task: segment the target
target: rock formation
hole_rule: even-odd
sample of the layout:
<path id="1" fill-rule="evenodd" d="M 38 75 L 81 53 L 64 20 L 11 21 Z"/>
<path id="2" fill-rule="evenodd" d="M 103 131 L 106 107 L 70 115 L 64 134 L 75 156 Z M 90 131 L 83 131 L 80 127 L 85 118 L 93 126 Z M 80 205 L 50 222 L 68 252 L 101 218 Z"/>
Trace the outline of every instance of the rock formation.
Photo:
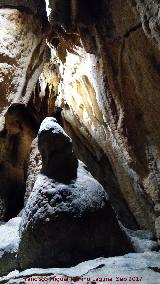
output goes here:
<path id="1" fill-rule="evenodd" d="M 17 253 L 19 242 L 19 233 L 18 231 L 21 219 L 22 218 L 17 217 L 15 218 L 10 220 L 6 223 L 4 223 L 0 224 L 0 277 L 5 275 L 18 267 L 17 260 Z"/>
<path id="2" fill-rule="evenodd" d="M 11 218 L 16 216 L 23 207 L 24 200 L 25 186 L 25 179 L 26 173 L 27 161 L 30 151 L 30 146 L 37 132 L 37 124 L 32 115 L 25 106 L 21 104 L 17 104 L 10 107 L 5 115 L 5 123 L 3 128 L 0 134 L 0 193 L 0 199 L 3 203 L 0 208 L 0 220 L 5 221 Z"/>
<path id="3" fill-rule="evenodd" d="M 20 103 L 27 104 L 31 96 L 32 91 L 38 79 L 41 72 L 42 72 L 45 55 L 45 34 L 42 27 L 43 22 L 37 16 L 37 18 L 30 14 L 26 12 L 22 12 L 16 9 L 8 9 L 0 9 L 0 13 L 1 37 L 0 41 L 1 57 L 1 71 L 0 75 L 1 79 L 0 83 L 1 93 L 1 104 L 0 108 L 1 114 L 6 112 L 6 108 L 10 105 L 14 103 Z"/>
<path id="4" fill-rule="evenodd" d="M 123 224 L 131 228 L 140 228 L 151 230 L 159 236 L 159 205 L 160 199 L 159 190 L 160 186 L 159 137 L 160 128 L 159 89 L 159 5 L 159 1 L 123 1 L 119 0 L 107 1 L 58 1 L 49 1 L 52 11 L 50 19 L 55 31 L 50 37 L 51 43 L 55 44 L 60 66 L 59 70 L 61 80 L 58 91 L 59 95 L 56 104 L 63 108 L 66 129 L 72 137 L 77 154 L 87 165 L 94 176 L 102 183 L 110 198 L 113 206 Z M 76 34 L 80 35 L 81 43 L 76 46 L 73 52 L 64 52 L 69 49 L 64 39 L 69 43 Z M 63 32 L 60 26 L 64 27 Z"/>
<path id="5" fill-rule="evenodd" d="M 72 144 L 71 140 L 68 135 L 66 135 L 64 131 L 56 121 L 54 118 L 46 118 L 42 123 L 38 135 L 38 147 L 42 157 L 42 173 L 46 175 L 50 178 L 52 178 L 60 182 L 68 182 L 77 178 L 77 172 L 78 162 L 72 150 Z"/>
<path id="6" fill-rule="evenodd" d="M 25 205 L 26 205 L 28 198 L 30 194 L 31 193 L 38 174 L 40 173 L 42 165 L 42 159 L 40 153 L 38 149 L 38 141 L 37 136 L 33 141 L 31 147 L 30 154 L 29 158 L 27 162 L 27 175 L 25 187 L 25 196 L 24 200 Z"/>
<path id="7" fill-rule="evenodd" d="M 159 250 L 158 241 L 160 237 L 160 111 L 159 85 L 160 57 L 160 0 L 48 0 L 51 14 L 47 20 L 46 5 L 44 0 L 0 0 L 0 151 L 0 221 L 7 221 L 11 218 L 22 215 L 20 247 L 18 255 L 22 269 L 38 265 L 70 265 L 92 257 L 123 254 L 132 248 L 127 238 L 131 241 L 136 252 Z M 142 264 L 140 272 L 150 279 L 150 283 L 156 283 L 157 265 L 157 253 L 142 255 L 127 255 L 115 261 L 122 272 L 126 273 L 126 267 L 121 268 L 121 262 L 128 260 L 133 270 L 138 257 L 147 263 L 147 270 Z M 17 243 L 12 251 L 0 246 L 0 274 L 6 273 L 13 269 L 20 269 L 17 257 Z M 19 223 L 0 223 L 0 233 L 6 230 L 14 232 L 16 240 Z M 48 119 L 52 124 L 46 129 L 46 119 L 40 129 L 38 142 L 36 138 L 40 124 L 46 116 L 55 116 L 64 130 L 57 125 L 53 118 Z M 20 283 L 23 273 L 15 272 L 17 276 L 3 279 L 4 283 Z M 93 274 L 85 271 L 83 275 L 103 274 L 103 267 L 97 268 L 93 265 Z M 67 238 L 64 254 L 62 252 L 62 245 L 64 230 Z M 71 259 L 69 250 L 79 246 L 77 253 L 77 258 L 73 253 Z M 77 157 L 84 162 L 89 170 L 81 163 L 77 162 Z M 105 270 L 109 263 L 104 259 L 103 264 Z M 51 249 L 53 241 L 57 250 Z M 68 222 L 74 225 L 68 230 Z M 41 264 L 40 256 L 45 255 Z M 98 227 L 93 226 L 93 218 Z M 27 248 L 31 243 L 31 250 Z M 151 256 L 151 263 L 147 260 Z M 38 270 L 37 275 L 43 272 Z M 74 154 L 71 141 L 72 137 Z M 63 227 L 58 226 L 63 222 Z M 109 200 L 106 199 L 105 191 Z M 93 259 L 94 264 L 98 261 Z"/>
<path id="8" fill-rule="evenodd" d="M 19 252 L 17 253 L 21 270 L 31 267 L 68 267 L 82 261 L 103 255 L 108 256 L 124 254 L 127 250 L 132 250 L 132 247 L 124 232 L 120 229 L 114 213 L 107 199 L 105 192 L 102 187 L 91 175 L 83 164 L 77 161 L 72 150 L 72 146 L 71 139 L 66 135 L 64 131 L 58 124 L 54 118 L 47 117 L 42 123 L 39 131 L 38 140 L 39 149 L 42 156 L 42 170 L 37 178 L 32 192 L 28 200 L 22 216 Z"/>
<path id="9" fill-rule="evenodd" d="M 0 0 L 0 8 L 7 8 L 14 9 L 14 8 L 23 12 L 25 12 L 33 14 L 36 16 L 37 16 L 42 20 L 47 21 L 46 6 L 46 4 L 44 0 L 35 0 L 37 1 L 31 0 Z"/>
<path id="10" fill-rule="evenodd" d="M 128 283 L 136 282 L 140 283 L 159 284 L 159 278 L 158 276 L 160 257 L 159 253 L 153 252 L 148 253 L 138 254 L 128 254 L 124 256 L 111 258 L 101 258 L 94 260 L 87 261 L 76 266 L 69 268 L 39 269 L 29 269 L 23 272 L 15 271 L 11 274 L 5 277 L 2 277 L 2 284 L 24 284 L 24 281 L 35 283 L 34 282 L 40 283 L 43 282 L 59 282 L 63 281 L 70 284 L 75 283 L 79 284 L 85 281 L 89 284 L 96 282 L 110 283 L 125 282 L 129 281 Z"/>
<path id="11" fill-rule="evenodd" d="M 44 29 L 45 3 L 44 1 L 0 1 L 0 63 L 0 152 L 0 220 L 8 220 L 16 215 L 22 209 L 25 189 L 26 162 L 30 151 L 30 146 L 37 133 L 37 126 L 33 115 L 30 110 L 28 105 L 30 101 L 33 89 L 42 71 L 46 55 L 46 34 Z"/>

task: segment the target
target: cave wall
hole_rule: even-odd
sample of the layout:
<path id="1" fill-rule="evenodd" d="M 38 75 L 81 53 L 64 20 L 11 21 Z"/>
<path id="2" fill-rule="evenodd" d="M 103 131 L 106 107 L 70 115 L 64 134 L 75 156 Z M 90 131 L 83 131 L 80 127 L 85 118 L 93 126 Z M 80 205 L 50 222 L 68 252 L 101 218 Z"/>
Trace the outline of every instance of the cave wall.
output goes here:
<path id="1" fill-rule="evenodd" d="M 47 20 L 45 8 L 45 1 L 0 1 L 0 220 L 4 221 L 16 216 L 23 207 L 25 187 L 26 164 L 30 151 L 31 144 L 37 133 L 39 124 L 34 107 L 34 103 L 32 99 L 33 94 L 33 90 L 42 71 L 44 63 L 46 62 L 46 24 Z"/>
<path id="2" fill-rule="evenodd" d="M 5 169 L 6 163 L 12 164 L 13 152 L 17 150 L 21 144 L 19 160 L 16 164 L 18 169 L 12 176 L 16 179 L 21 172 L 23 181 L 25 162 L 29 154 L 31 143 L 36 134 L 37 126 L 46 114 L 55 112 L 56 107 L 63 108 L 63 121 L 65 128 L 72 137 L 76 153 L 87 165 L 95 177 L 102 183 L 108 194 L 118 217 L 125 227 L 147 229 L 160 236 L 160 200 L 159 191 L 160 185 L 159 136 L 160 132 L 159 83 L 160 58 L 159 53 L 159 1 L 147 0 L 143 1 L 115 0 L 111 1 L 99 0 L 78 1 L 74 0 L 50 0 L 51 13 L 50 18 L 50 30 L 47 21 L 45 7 L 45 1 L 13 1 L 0 1 L 0 18 L 1 28 L 0 47 L 1 51 L 0 58 L 0 94 L 1 98 L 0 113 L 1 164 Z M 46 50 L 46 41 L 48 31 L 48 40 L 52 49 L 52 61 L 43 68 L 47 59 Z M 5 208 L 4 204 L 6 196 L 0 194 L 4 197 L 0 199 L 2 215 Z M 36 89 L 36 83 L 43 69 L 43 72 L 39 80 L 40 92 Z M 9 152 L 8 147 L 13 144 L 18 148 Z M 0 192 L 10 192 L 10 190 L 5 190 L 1 185 Z M 2 180 L 8 180 L 1 170 Z M 19 142 L 11 143 L 12 139 Z M 41 93 L 39 98 L 35 95 Z"/>
<path id="3" fill-rule="evenodd" d="M 46 4 L 44 0 L 26 0 L 0 0 L 0 7 L 3 8 L 9 8 L 13 9 L 14 8 L 20 10 L 24 12 L 25 11 L 29 12 L 46 21 L 47 21 L 46 14 Z"/>
<path id="4" fill-rule="evenodd" d="M 57 105 L 63 107 L 66 128 L 73 138 L 78 155 L 84 160 L 95 175 L 101 180 L 105 181 L 105 187 L 113 201 L 112 203 L 118 215 L 124 216 L 128 211 L 128 226 L 136 226 L 156 232 L 159 238 L 159 217 L 160 159 L 160 145 L 159 141 L 160 129 L 159 68 L 160 64 L 159 47 L 159 6 L 158 1 L 113 1 L 66 1 L 49 1 L 52 8 L 51 19 L 52 26 L 61 25 L 65 28 L 67 33 L 80 33 L 82 46 L 77 48 L 76 52 L 67 52 L 66 63 L 60 59 L 59 68 L 61 80 L 59 87 L 59 96 L 57 100 Z M 111 172 L 103 169 L 108 167 Z M 124 223 L 126 218 L 120 218 Z"/>
<path id="5" fill-rule="evenodd" d="M 42 29 L 42 22 L 31 14 L 14 9 L 1 8 L 0 11 L 0 21 L 1 29 L 0 48 L 1 52 L 0 54 L 1 60 L 0 79 L 1 100 L 0 109 L 1 114 L 5 112 L 9 105 L 14 103 L 18 103 L 27 104 L 30 98 L 32 90 L 36 83 L 43 68 L 45 57 L 45 34 Z"/>
<path id="6" fill-rule="evenodd" d="M 17 216 L 17 215 L 23 207 L 24 203 L 25 185 L 26 176 L 27 170 L 27 162 L 30 152 L 30 148 L 32 141 L 36 135 L 38 130 L 38 126 L 34 123 L 34 119 L 27 109 L 23 105 L 19 104 L 20 105 L 12 105 L 8 110 L 5 116 L 5 125 L 3 130 L 0 134 L 0 198 L 1 202 L 0 211 L 0 218 L 2 221 L 11 219 L 13 217 Z"/>

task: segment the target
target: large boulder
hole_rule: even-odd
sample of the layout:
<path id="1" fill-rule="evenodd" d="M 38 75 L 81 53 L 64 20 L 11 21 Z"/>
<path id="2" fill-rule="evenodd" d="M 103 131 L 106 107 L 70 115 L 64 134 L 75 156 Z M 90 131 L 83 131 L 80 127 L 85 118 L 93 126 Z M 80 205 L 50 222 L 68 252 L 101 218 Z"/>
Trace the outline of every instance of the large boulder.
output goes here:
<path id="1" fill-rule="evenodd" d="M 38 176 L 22 216 L 20 231 L 19 262 L 21 269 L 32 267 L 68 267 L 87 259 L 91 259 L 101 256 L 111 256 L 124 254 L 132 248 L 126 236 L 119 226 L 116 218 L 103 188 L 90 174 L 83 163 L 77 161 L 73 153 L 71 140 L 57 123 L 54 118 L 46 118 L 41 125 L 39 133 L 39 149 L 42 156 L 42 171 Z M 64 164 L 66 168 L 66 173 L 64 170 Z"/>

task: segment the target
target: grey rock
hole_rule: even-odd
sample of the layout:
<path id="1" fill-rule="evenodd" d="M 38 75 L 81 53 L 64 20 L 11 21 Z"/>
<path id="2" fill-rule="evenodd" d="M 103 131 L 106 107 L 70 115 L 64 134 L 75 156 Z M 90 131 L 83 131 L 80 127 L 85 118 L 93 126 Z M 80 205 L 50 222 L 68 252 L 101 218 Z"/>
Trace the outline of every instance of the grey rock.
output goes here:
<path id="1" fill-rule="evenodd" d="M 21 269 L 33 267 L 68 267 L 76 264 L 82 261 L 101 256 L 107 256 L 120 255 L 132 250 L 132 247 L 125 234 L 120 228 L 117 220 L 103 188 L 90 174 L 83 163 L 78 161 L 72 155 L 72 144 L 70 139 L 53 118 L 46 118 L 43 122 L 40 128 L 39 135 L 39 147 L 42 157 L 43 164 L 42 171 L 38 176 L 33 189 L 23 213 L 20 231 L 20 243 L 18 257 Z M 70 180 L 64 182 L 60 182 L 57 176 L 56 167 L 60 170 L 66 162 L 70 167 L 73 161 L 74 171 L 76 168 L 76 175 L 70 176 Z"/>
<path id="2" fill-rule="evenodd" d="M 62 127 L 58 124 L 54 118 L 46 117 L 42 123 L 38 135 L 39 135 L 38 140 L 38 145 L 42 158 L 42 172 L 50 178 L 54 178 L 58 181 L 68 181 L 72 179 L 76 178 L 77 172 L 78 163 L 72 149 L 72 142 L 70 138 L 64 131 Z"/>
<path id="3" fill-rule="evenodd" d="M 48 284 L 52 278 L 52 280 L 56 278 L 55 282 L 59 282 L 62 277 L 67 279 L 69 284 L 74 283 L 80 284 L 88 279 L 87 283 L 90 284 L 94 282 L 112 283 L 114 284 L 121 281 L 117 279 L 121 278 L 126 280 L 120 283 L 133 283 L 135 282 L 145 284 L 159 284 L 160 270 L 160 254 L 155 252 L 141 253 L 128 254 L 120 257 L 104 258 L 100 258 L 88 261 L 81 263 L 74 267 L 68 268 L 63 268 L 39 269 L 41 268 L 30 269 L 20 272 L 18 270 L 0 279 L 0 283 L 7 284 L 24 284 L 24 280 L 26 279 L 26 281 L 30 279 L 31 283 L 31 278 L 36 279 L 38 284 L 42 283 L 42 278 L 46 279 L 45 282 L 48 278 Z M 110 281 L 107 279 L 112 279 Z M 81 279 L 85 279 L 84 281 Z"/>
<path id="4" fill-rule="evenodd" d="M 157 236 L 157 237 L 160 241 L 160 216 L 156 218 L 155 225 Z"/>
<path id="5" fill-rule="evenodd" d="M 26 185 L 25 190 L 26 188 L 24 200 L 24 205 L 26 205 L 28 198 L 32 190 L 36 179 L 41 169 L 42 165 L 42 159 L 40 153 L 38 149 L 38 138 L 36 137 L 33 141 L 31 147 L 30 154 L 27 165 L 27 174 Z"/>
<path id="6" fill-rule="evenodd" d="M 132 243 L 132 244 L 134 248 L 135 252 L 140 253 L 152 251 L 158 251 L 160 248 L 160 246 L 157 241 L 156 241 L 154 236 L 152 232 L 143 230 L 136 230 L 126 229 L 121 223 L 120 225 L 125 231 L 128 236 L 128 237 Z"/>
<path id="7" fill-rule="evenodd" d="M 160 49 L 160 35 L 159 31 L 160 27 L 160 12 L 159 14 L 160 4 L 158 0 L 151 1 L 153 0 L 136 0 L 137 5 L 137 9 L 140 15 L 142 24 L 144 31 L 148 38 L 150 38 Z"/>
<path id="8" fill-rule="evenodd" d="M 10 220 L 9 222 L 0 224 L 0 276 L 3 276 L 13 270 L 17 268 L 18 265 L 17 260 L 17 253 L 19 242 L 19 234 L 18 232 L 21 219 L 22 218 L 17 217 Z"/>

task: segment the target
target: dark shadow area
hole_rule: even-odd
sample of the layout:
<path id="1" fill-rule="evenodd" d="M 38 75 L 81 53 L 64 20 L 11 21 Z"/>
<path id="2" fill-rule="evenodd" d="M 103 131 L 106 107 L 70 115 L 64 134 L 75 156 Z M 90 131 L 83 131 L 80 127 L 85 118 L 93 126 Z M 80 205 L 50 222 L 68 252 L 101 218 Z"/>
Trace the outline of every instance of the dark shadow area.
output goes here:
<path id="1" fill-rule="evenodd" d="M 20 189 L 18 184 L 15 184 L 14 186 L 13 184 L 8 193 L 7 205 L 7 209 L 5 219 L 5 221 L 8 221 L 13 218 L 17 216 L 23 208 L 24 204 L 24 203 L 25 185 L 22 185 Z"/>
<path id="2" fill-rule="evenodd" d="M 53 115 L 50 116 L 53 116 L 57 121 L 59 125 L 63 128 L 64 127 L 62 115 L 62 110 L 63 112 L 62 108 L 58 107 L 57 107 L 55 112 L 51 114 Z"/>

